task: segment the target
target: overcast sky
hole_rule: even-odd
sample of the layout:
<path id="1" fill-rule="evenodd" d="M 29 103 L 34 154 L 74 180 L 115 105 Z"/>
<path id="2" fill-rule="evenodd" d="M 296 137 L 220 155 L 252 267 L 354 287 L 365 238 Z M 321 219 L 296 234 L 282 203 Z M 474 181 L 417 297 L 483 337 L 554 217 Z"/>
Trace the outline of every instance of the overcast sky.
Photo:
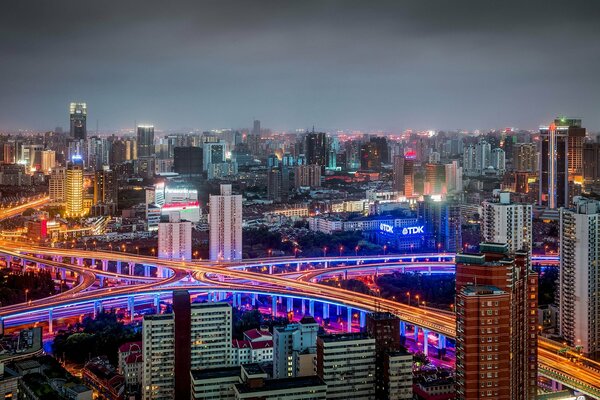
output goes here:
<path id="1" fill-rule="evenodd" d="M 510 126 L 533 129 L 558 114 L 582 117 L 587 128 L 600 131 L 600 1 L 428 1 L 228 1 L 116 0 L 112 1 L 4 0 L 0 1 L 0 129 L 45 129 L 68 125 L 68 102 L 76 100 L 88 102 L 88 128 L 94 129 L 98 119 L 101 130 L 133 127 L 134 121 L 152 123 L 161 129 L 248 127 L 254 117 L 262 120 L 264 128 L 290 129 L 314 126 L 323 129 L 484 129 Z"/>

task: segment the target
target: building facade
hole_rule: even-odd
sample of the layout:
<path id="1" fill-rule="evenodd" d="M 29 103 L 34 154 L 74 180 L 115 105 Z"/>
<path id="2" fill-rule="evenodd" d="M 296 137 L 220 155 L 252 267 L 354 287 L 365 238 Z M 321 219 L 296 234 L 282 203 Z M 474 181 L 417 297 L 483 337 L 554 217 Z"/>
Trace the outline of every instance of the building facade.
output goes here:
<path id="1" fill-rule="evenodd" d="M 210 195 L 209 234 L 210 260 L 217 261 L 230 261 L 242 259 L 242 195 L 233 195 L 231 185 L 224 184 L 219 187 L 221 191 L 220 195 Z"/>

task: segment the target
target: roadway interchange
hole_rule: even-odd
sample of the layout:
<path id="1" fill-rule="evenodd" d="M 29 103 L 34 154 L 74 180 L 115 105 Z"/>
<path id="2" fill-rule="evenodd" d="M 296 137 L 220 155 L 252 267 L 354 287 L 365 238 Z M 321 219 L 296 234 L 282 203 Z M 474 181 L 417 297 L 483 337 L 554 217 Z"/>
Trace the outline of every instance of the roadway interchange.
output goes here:
<path id="1" fill-rule="evenodd" d="M 319 284 L 311 281 L 324 273 L 362 273 L 372 274 L 374 269 L 425 269 L 450 271 L 454 256 L 445 254 L 363 257 L 331 257 L 308 259 L 294 258 L 253 260 L 249 262 L 232 263 L 190 262 L 158 260 L 154 257 L 142 256 L 116 252 L 75 250 L 41 247 L 13 242 L 0 242 L 0 255 L 44 267 L 72 271 L 82 277 L 70 291 L 40 301 L 0 308 L 0 317 L 7 321 L 27 315 L 43 318 L 42 313 L 53 313 L 63 308 L 67 314 L 71 308 L 75 314 L 80 313 L 82 304 L 109 303 L 115 299 L 166 295 L 176 287 L 199 292 L 221 292 L 254 293 L 277 296 L 308 299 L 362 311 L 390 311 L 407 323 L 451 338 L 455 337 L 455 319 L 452 313 L 426 308 L 412 307 L 389 300 Z M 565 346 L 540 338 L 538 351 L 539 373 L 593 397 L 600 398 L 600 364 L 574 353 L 558 354 Z M 149 276 L 137 276 L 109 271 L 108 263 L 128 263 L 156 267 L 163 271 L 164 278 Z M 90 282 L 92 278 L 96 284 L 102 276 L 122 282 L 114 287 L 101 287 Z M 102 261 L 103 268 L 85 265 L 84 260 Z M 545 262 L 557 262 L 555 258 Z"/>

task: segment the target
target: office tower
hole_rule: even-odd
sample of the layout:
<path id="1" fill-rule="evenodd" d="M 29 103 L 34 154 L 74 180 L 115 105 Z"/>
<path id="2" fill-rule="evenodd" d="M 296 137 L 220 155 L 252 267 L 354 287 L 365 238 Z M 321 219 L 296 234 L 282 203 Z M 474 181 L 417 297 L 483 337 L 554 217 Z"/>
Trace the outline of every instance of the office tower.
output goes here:
<path id="1" fill-rule="evenodd" d="M 515 171 L 528 172 L 533 172 L 537 171 L 537 148 L 536 144 L 532 143 L 518 143 L 513 146 L 513 152 L 514 156 L 513 161 L 513 168 Z"/>
<path id="2" fill-rule="evenodd" d="M 459 193 L 463 191 L 463 168 L 459 166 L 459 161 L 452 161 L 452 163 L 445 165 L 446 183 L 447 193 Z"/>
<path id="3" fill-rule="evenodd" d="M 154 177 L 156 170 L 156 162 L 157 160 L 155 156 L 142 156 L 144 157 L 139 157 L 136 161 L 137 175 L 142 178 L 152 179 Z"/>
<path id="4" fill-rule="evenodd" d="M 289 168 L 281 166 L 277 168 L 272 168 L 268 171 L 267 176 L 267 198 L 276 202 L 288 201 L 289 193 Z"/>
<path id="5" fill-rule="evenodd" d="M 158 257 L 162 259 L 177 260 L 191 260 L 192 250 L 192 226 L 190 221 L 180 220 L 180 212 L 173 212 L 167 216 L 163 216 L 158 226 Z"/>
<path id="6" fill-rule="evenodd" d="M 520 250 L 525 250 L 531 254 L 532 246 L 532 204 L 511 203 L 509 192 L 502 192 L 496 194 L 494 199 L 482 202 L 482 217 L 481 232 L 483 240 L 487 242 L 507 243 L 510 253 L 514 253 Z"/>
<path id="7" fill-rule="evenodd" d="M 7 164 L 11 164 L 16 163 L 17 159 L 16 148 L 15 142 L 7 142 L 3 144 L 3 162 Z"/>
<path id="8" fill-rule="evenodd" d="M 150 125 L 137 125 L 137 140 L 136 144 L 137 152 L 137 158 L 142 157 L 149 157 L 155 155 L 154 140 L 154 126 Z M 135 159 L 133 156 L 129 159 Z"/>
<path id="9" fill-rule="evenodd" d="M 600 307 L 600 282 L 598 278 L 600 271 L 598 265 L 600 237 L 600 202 L 576 197 L 572 209 L 560 209 L 560 256 L 559 297 L 559 320 L 560 334 L 572 346 L 577 346 L 586 355 L 597 354 L 600 350 L 600 321 L 598 314 Z"/>
<path id="10" fill-rule="evenodd" d="M 174 171 L 175 172 L 181 175 L 194 176 L 198 176 L 202 174 L 203 168 L 203 148 L 187 146 L 185 147 L 176 147 L 173 149 Z"/>
<path id="11" fill-rule="evenodd" d="M 87 140 L 87 129 L 86 125 L 87 113 L 87 107 L 86 103 L 70 102 L 70 137 L 77 140 Z"/>
<path id="12" fill-rule="evenodd" d="M 306 164 L 316 164 L 321 166 L 323 172 L 326 165 L 327 151 L 327 146 L 328 142 L 326 133 L 320 132 L 315 133 L 313 129 L 313 132 L 306 134 L 304 144 L 304 150 L 306 157 Z"/>
<path id="13" fill-rule="evenodd" d="M 261 124 L 260 120 L 254 120 L 253 123 L 253 127 L 252 134 L 261 136 L 260 135 L 261 133 Z"/>
<path id="14" fill-rule="evenodd" d="M 41 159 L 36 160 L 36 152 L 39 156 L 43 150 L 43 145 L 39 144 L 27 144 L 22 146 L 21 152 L 21 156 L 19 160 L 20 163 L 24 163 L 28 169 L 35 166 L 41 164 Z"/>
<path id="15" fill-rule="evenodd" d="M 382 158 L 381 160 L 380 148 L 377 143 L 369 141 L 368 143 L 363 143 L 360 148 L 360 164 L 362 170 L 380 170 Z"/>
<path id="16" fill-rule="evenodd" d="M 66 200 L 66 168 L 62 167 L 59 167 L 52 170 L 50 175 L 49 184 L 49 196 L 52 204 L 57 205 L 63 204 Z"/>
<path id="17" fill-rule="evenodd" d="M 537 394 L 537 274 L 529 269 L 529 253 L 523 250 L 510 255 L 508 245 L 496 243 L 480 243 L 480 253 L 474 254 L 461 253 L 456 256 L 456 364 L 457 399 L 490 398 L 504 400 L 535 399 Z"/>
<path id="18" fill-rule="evenodd" d="M 102 203 L 109 204 L 107 203 L 117 204 L 118 198 L 118 180 L 115 172 L 106 167 L 95 172 L 94 187 L 94 204 Z"/>
<path id="19" fill-rule="evenodd" d="M 209 164 L 207 172 L 207 179 L 224 179 L 233 177 L 238 174 L 238 165 L 237 161 L 233 160 L 234 161 L 225 161 L 227 162 Z"/>
<path id="20" fill-rule="evenodd" d="M 585 128 L 581 127 L 581 119 L 558 118 L 549 126 L 540 128 L 541 144 L 540 142 L 539 203 L 550 208 L 568 207 L 572 199 L 572 193 L 569 188 L 575 178 L 583 176 L 583 142 L 586 132 Z"/>
<path id="21" fill-rule="evenodd" d="M 505 153 L 503 149 L 499 148 L 496 148 L 491 151 L 491 165 L 494 169 L 498 171 L 503 172 L 506 170 L 506 164 Z"/>
<path id="22" fill-rule="evenodd" d="M 446 180 L 446 168 L 444 164 L 439 164 L 427 163 L 425 167 L 425 176 L 424 195 L 444 195 L 447 193 Z"/>
<path id="23" fill-rule="evenodd" d="M 404 166 L 405 160 L 403 155 L 399 154 L 394 156 L 393 161 L 393 179 L 392 186 L 393 190 L 404 194 L 404 186 L 405 182 L 404 173 Z"/>
<path id="24" fill-rule="evenodd" d="M 306 187 L 314 188 L 321 186 L 321 166 L 314 164 L 316 165 L 299 165 L 294 168 L 294 184 L 295 188 Z"/>
<path id="25" fill-rule="evenodd" d="M 414 164 L 416 156 L 414 152 L 406 152 L 405 156 L 404 165 L 404 195 L 407 197 L 412 197 L 414 193 Z"/>
<path id="26" fill-rule="evenodd" d="M 419 212 L 419 216 L 424 226 L 423 244 L 423 248 L 439 251 L 446 251 L 453 252 L 460 251 L 462 246 L 460 207 L 458 203 L 451 201 L 441 201 L 430 196 L 425 196 L 423 201 L 418 202 Z"/>
<path id="27" fill-rule="evenodd" d="M 600 143 L 596 142 L 588 142 L 583 144 L 583 162 L 582 160 L 583 177 L 584 181 L 588 182 L 598 180 L 600 177 Z"/>
<path id="28" fill-rule="evenodd" d="M 313 364 L 315 359 L 317 337 L 319 329 L 319 325 L 312 316 L 306 315 L 297 323 L 292 323 L 286 326 L 274 327 L 273 332 L 273 378 L 283 378 L 314 375 L 314 368 Z"/>
<path id="29" fill-rule="evenodd" d="M 203 161 L 202 159 L 203 166 L 203 170 L 206 171 L 209 169 L 209 164 L 221 163 L 225 163 L 226 143 L 223 141 L 216 142 L 207 142 L 203 143 Z"/>
<path id="30" fill-rule="evenodd" d="M 317 375 L 327 383 L 327 399 L 352 399 L 375 400 L 375 372 L 376 350 L 375 339 L 371 338 L 365 333 L 348 333 L 335 335 L 318 335 L 317 340 Z"/>
<path id="31" fill-rule="evenodd" d="M 233 195 L 231 185 L 224 184 L 220 186 L 220 195 L 210 195 L 209 202 L 210 206 L 209 210 L 210 248 L 210 259 L 214 261 L 219 261 L 224 260 L 229 261 L 242 259 L 242 195 Z"/>
<path id="32" fill-rule="evenodd" d="M 476 144 L 475 149 L 475 169 L 480 176 L 491 164 L 491 145 L 486 140 L 482 139 Z"/>
<path id="33" fill-rule="evenodd" d="M 49 174 L 54 168 L 56 164 L 55 157 L 56 156 L 55 151 L 51 150 L 44 150 L 40 152 L 41 164 L 41 171 L 45 174 Z"/>
<path id="34" fill-rule="evenodd" d="M 475 173 L 476 169 L 476 149 L 474 145 L 469 145 L 464 148 L 463 159 L 463 167 L 466 174 L 471 175 Z"/>
<path id="35" fill-rule="evenodd" d="M 96 136 L 91 136 L 87 141 L 87 166 L 94 170 L 100 170 L 104 165 L 109 165 L 110 149 L 110 144 L 105 138 L 101 138 Z"/>
<path id="36" fill-rule="evenodd" d="M 398 386 L 402 385 L 402 397 L 396 398 L 412 398 L 412 371 L 403 377 L 397 375 L 398 368 L 404 369 L 406 357 L 395 353 L 400 352 L 406 353 L 400 342 L 400 319 L 392 314 L 384 312 L 375 312 L 367 315 L 366 324 L 366 332 L 370 337 L 375 339 L 376 353 L 376 393 L 377 399 L 389 399 L 392 392 L 398 394 L 398 388 L 392 389 L 390 384 L 397 383 Z M 406 381 L 410 381 L 410 385 L 406 385 Z M 408 361 L 412 364 L 412 358 Z M 399 382 L 392 382 L 395 380 Z"/>
<path id="37" fill-rule="evenodd" d="M 77 218 L 83 216 L 84 212 L 83 205 L 83 194 L 84 190 L 83 185 L 83 170 L 84 170 L 82 157 L 73 156 L 67 168 L 66 175 L 65 195 L 66 205 L 66 216 L 73 218 Z"/>
<path id="38" fill-rule="evenodd" d="M 374 143 L 378 150 L 377 149 L 381 163 L 389 164 L 390 160 L 388 142 L 386 137 L 370 137 L 369 142 Z"/>

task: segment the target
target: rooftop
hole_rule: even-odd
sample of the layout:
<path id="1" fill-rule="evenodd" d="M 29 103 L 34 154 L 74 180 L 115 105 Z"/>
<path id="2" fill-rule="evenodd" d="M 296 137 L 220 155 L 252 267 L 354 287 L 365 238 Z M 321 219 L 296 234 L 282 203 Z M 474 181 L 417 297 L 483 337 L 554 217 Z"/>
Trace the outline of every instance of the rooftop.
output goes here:
<path id="1" fill-rule="evenodd" d="M 357 332 L 353 333 L 333 334 L 319 335 L 318 338 L 327 343 L 334 342 L 339 342 L 350 341 L 372 339 L 367 333 L 361 332 Z"/>
<path id="2" fill-rule="evenodd" d="M 234 377 L 239 377 L 241 368 L 240 366 L 234 366 L 232 367 L 223 367 L 207 369 L 197 370 L 191 370 L 192 380 L 199 380 L 219 378 Z"/>
<path id="3" fill-rule="evenodd" d="M 325 382 L 317 376 L 308 376 L 304 377 L 300 377 L 277 379 L 265 380 L 263 386 L 259 387 L 250 387 L 245 384 L 236 384 L 235 387 L 237 392 L 242 393 L 254 393 L 283 390 L 298 389 L 320 386 L 324 389 L 326 388 Z"/>

